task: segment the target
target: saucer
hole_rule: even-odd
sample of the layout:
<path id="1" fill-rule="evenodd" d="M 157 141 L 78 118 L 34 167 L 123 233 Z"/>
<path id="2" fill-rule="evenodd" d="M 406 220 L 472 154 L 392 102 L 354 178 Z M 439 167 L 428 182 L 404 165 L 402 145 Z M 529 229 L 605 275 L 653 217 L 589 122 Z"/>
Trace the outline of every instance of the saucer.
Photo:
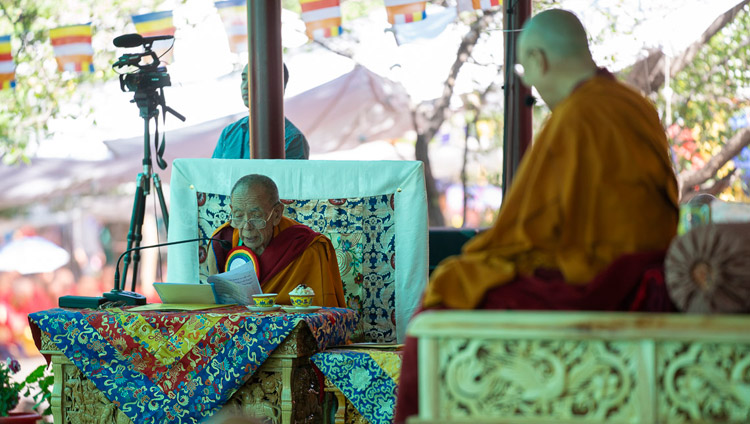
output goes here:
<path id="1" fill-rule="evenodd" d="M 307 313 L 316 311 L 320 309 L 322 307 L 318 306 L 300 307 L 298 307 L 285 305 L 281 307 L 285 312 L 292 313 Z"/>
<path id="2" fill-rule="evenodd" d="M 257 306 L 247 305 L 248 310 L 255 312 L 269 312 L 276 311 L 280 309 L 281 309 L 281 305 L 275 305 L 267 307 Z"/>

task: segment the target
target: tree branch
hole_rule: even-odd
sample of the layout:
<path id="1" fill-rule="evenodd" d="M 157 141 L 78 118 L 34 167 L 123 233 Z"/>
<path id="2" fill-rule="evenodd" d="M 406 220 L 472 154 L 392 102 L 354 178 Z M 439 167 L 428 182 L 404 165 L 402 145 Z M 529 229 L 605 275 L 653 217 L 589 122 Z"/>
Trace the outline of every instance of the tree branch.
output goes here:
<path id="1" fill-rule="evenodd" d="M 727 162 L 736 156 L 746 146 L 750 145 L 750 128 L 744 128 L 733 135 L 718 154 L 714 155 L 701 169 L 685 171 L 678 175 L 678 181 L 682 197 L 691 192 L 694 187 L 703 183 L 715 175 L 718 170 Z"/>
<path id="2" fill-rule="evenodd" d="M 426 127 L 419 132 L 425 135 L 425 139 L 429 142 L 437 132 L 447 116 L 448 108 L 458 74 L 463 64 L 469 59 L 482 31 L 487 28 L 494 19 L 496 13 L 502 9 L 497 9 L 484 12 L 483 16 L 478 19 L 471 25 L 469 30 L 463 38 L 456 55 L 456 59 L 452 65 L 448 75 L 445 81 L 442 94 L 435 104 L 435 107 L 431 115 L 427 120 Z"/>
<path id="3" fill-rule="evenodd" d="M 359 64 L 359 62 L 355 60 L 352 53 L 348 51 L 340 51 L 317 39 L 315 39 L 311 40 L 316 44 L 317 44 L 330 51 L 331 52 L 355 61 L 356 64 Z"/>
<path id="4" fill-rule="evenodd" d="M 665 80 L 664 69 L 664 53 L 658 49 L 652 49 L 646 57 L 639 60 L 627 71 L 621 73 L 625 81 L 647 94 L 655 92 L 663 85 Z M 736 5 L 715 19 L 711 25 L 704 31 L 700 37 L 672 60 L 670 64 L 670 76 L 673 77 L 688 65 L 694 58 L 703 46 L 709 42 L 711 38 L 727 25 L 732 22 L 750 0 L 743 0 Z"/>
<path id="5" fill-rule="evenodd" d="M 432 172 L 428 152 L 428 145 L 435 135 L 446 118 L 449 111 L 448 107 L 458 73 L 462 65 L 467 61 L 483 30 L 489 26 L 498 10 L 493 11 L 487 11 L 471 25 L 469 30 L 462 40 L 457 52 L 456 59 L 451 67 L 443 88 L 443 92 L 440 98 L 436 100 L 432 113 L 427 116 L 428 112 L 423 112 L 422 116 L 426 118 L 426 123 L 423 128 L 420 128 L 417 109 L 412 112 L 412 119 L 417 135 L 415 147 L 415 158 L 423 162 L 425 166 L 425 181 L 428 199 L 428 217 L 430 226 L 444 226 L 444 220 L 439 205 L 438 193 Z M 424 102 L 421 106 L 426 106 Z"/>
<path id="6" fill-rule="evenodd" d="M 727 188 L 731 185 L 733 179 L 736 173 L 737 169 L 732 169 L 728 174 L 717 181 L 711 186 L 706 188 L 703 188 L 697 191 L 691 191 L 684 194 L 680 199 L 680 203 L 687 203 L 692 199 L 700 194 L 709 194 L 713 196 L 717 196 Z"/>

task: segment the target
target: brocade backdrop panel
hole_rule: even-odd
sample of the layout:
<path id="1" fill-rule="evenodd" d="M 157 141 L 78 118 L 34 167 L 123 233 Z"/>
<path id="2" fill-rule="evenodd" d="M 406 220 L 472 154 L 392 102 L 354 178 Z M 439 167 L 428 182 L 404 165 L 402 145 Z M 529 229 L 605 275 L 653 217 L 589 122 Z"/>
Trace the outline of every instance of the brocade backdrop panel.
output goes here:
<path id="1" fill-rule="evenodd" d="M 358 312 L 360 317 L 358 328 L 352 337 L 353 341 L 396 342 L 395 309 L 395 219 L 393 193 L 374 196 L 343 199 L 305 200 L 281 200 L 285 207 L 284 215 L 325 235 L 331 240 L 336 251 L 347 307 Z M 198 193 L 198 237 L 210 237 L 218 227 L 229 219 L 229 197 L 221 194 Z M 206 261 L 208 242 L 202 242 L 199 248 L 200 278 L 204 283 L 208 275 Z"/>

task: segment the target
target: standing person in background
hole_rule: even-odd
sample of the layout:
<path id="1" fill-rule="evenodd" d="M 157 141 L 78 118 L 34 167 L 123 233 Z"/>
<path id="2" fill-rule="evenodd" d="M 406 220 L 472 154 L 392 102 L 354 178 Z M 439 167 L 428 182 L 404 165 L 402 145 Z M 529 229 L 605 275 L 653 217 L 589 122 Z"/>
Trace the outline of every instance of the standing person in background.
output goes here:
<path id="1" fill-rule="evenodd" d="M 245 116 L 224 128 L 221 134 L 211 158 L 228 159 L 250 159 L 249 142 L 249 117 Z M 309 159 L 309 144 L 305 137 L 302 133 L 290 120 L 285 117 L 285 159 Z M 241 94 L 246 107 L 249 107 L 248 70 L 248 65 L 245 65 L 242 74 Z M 285 64 L 283 65 L 284 75 L 284 88 L 285 90 L 289 77 L 289 73 Z"/>

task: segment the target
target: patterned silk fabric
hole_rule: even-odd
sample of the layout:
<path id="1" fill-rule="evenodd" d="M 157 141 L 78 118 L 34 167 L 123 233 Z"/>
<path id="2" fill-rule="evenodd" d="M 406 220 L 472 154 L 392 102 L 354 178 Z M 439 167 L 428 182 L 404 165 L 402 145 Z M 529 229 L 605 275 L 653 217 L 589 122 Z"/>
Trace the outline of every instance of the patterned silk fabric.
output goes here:
<path id="1" fill-rule="evenodd" d="M 75 364 L 100 391 L 136 424 L 170 422 L 196 423 L 213 414 L 257 369 L 298 323 L 305 321 L 322 350 L 329 346 L 346 343 L 357 324 L 358 318 L 354 311 L 338 308 L 324 308 L 312 314 L 263 313 L 251 312 L 241 305 L 226 308 L 186 312 L 130 312 L 126 309 L 86 310 L 53 309 L 30 314 L 30 322 L 48 335 L 62 353 Z"/>
<path id="2" fill-rule="evenodd" d="M 392 423 L 396 398 L 396 391 L 401 368 L 401 351 L 386 351 L 374 349 L 363 349 L 361 350 L 331 350 L 313 355 L 311 359 L 329 381 L 337 387 L 367 421 L 372 424 L 381 424 Z"/>
<path id="3" fill-rule="evenodd" d="M 396 307 L 395 256 L 395 218 L 393 193 L 376 196 L 341 199 L 307 200 L 282 200 L 285 216 L 305 225 L 329 238 L 335 248 L 347 306 L 360 314 L 360 323 L 352 339 L 358 341 L 389 343 L 396 341 L 395 311 Z M 229 200 L 227 196 L 207 193 L 198 193 L 198 224 L 200 233 L 195 236 L 210 237 L 213 231 L 229 219 Z M 205 260 L 207 253 L 207 241 L 199 247 L 200 277 L 203 282 L 208 274 Z"/>

